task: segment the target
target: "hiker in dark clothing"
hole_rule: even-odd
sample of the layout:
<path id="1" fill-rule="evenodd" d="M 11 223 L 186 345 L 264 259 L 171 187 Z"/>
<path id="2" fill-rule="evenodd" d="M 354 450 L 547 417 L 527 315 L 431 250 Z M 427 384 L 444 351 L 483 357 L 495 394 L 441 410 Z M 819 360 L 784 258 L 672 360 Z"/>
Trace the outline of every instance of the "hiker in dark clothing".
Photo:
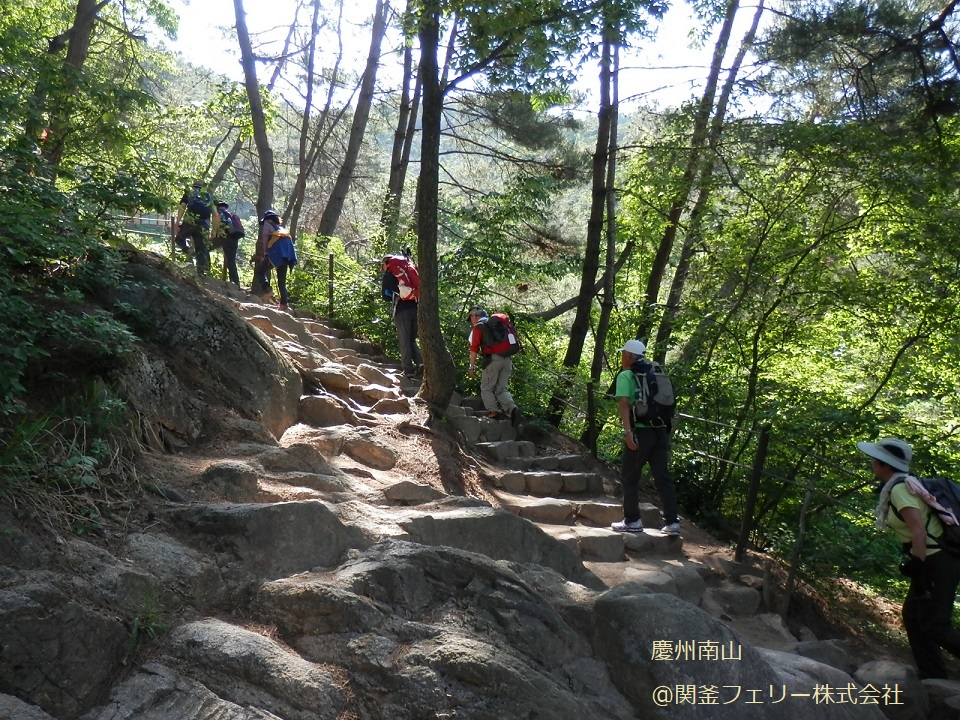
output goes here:
<path id="1" fill-rule="evenodd" d="M 198 274 L 208 274 L 210 265 L 209 245 L 217 235 L 219 228 L 219 216 L 214 210 L 213 198 L 210 192 L 204 190 L 202 181 L 195 180 L 191 189 L 185 192 L 181 199 L 177 214 L 175 243 L 183 253 L 195 259 Z M 192 247 L 187 244 L 188 238 L 192 241 Z"/>
<path id="2" fill-rule="evenodd" d="M 230 281 L 239 286 L 240 284 L 236 260 L 239 242 L 241 235 L 231 232 L 233 215 L 229 210 L 229 203 L 219 200 L 216 204 L 219 223 L 219 228 L 217 232 L 213 233 L 216 238 L 215 243 L 222 249 L 224 256 L 224 262 Z"/>
<path id="3" fill-rule="evenodd" d="M 960 577 L 960 559 L 941 549 L 935 539 L 943 532 L 943 526 L 937 514 L 923 497 L 926 492 L 918 480 L 908 473 L 913 449 L 906 442 L 893 438 L 885 438 L 876 443 L 862 441 L 857 444 L 858 449 L 871 458 L 871 468 L 876 478 L 883 482 L 878 505 L 875 511 L 877 528 L 892 530 L 903 546 L 907 558 L 900 564 L 900 572 L 910 579 L 910 586 L 902 608 L 902 618 L 920 678 L 947 679 L 947 671 L 941 648 L 960 659 L 960 631 L 952 626 L 951 618 Z"/>

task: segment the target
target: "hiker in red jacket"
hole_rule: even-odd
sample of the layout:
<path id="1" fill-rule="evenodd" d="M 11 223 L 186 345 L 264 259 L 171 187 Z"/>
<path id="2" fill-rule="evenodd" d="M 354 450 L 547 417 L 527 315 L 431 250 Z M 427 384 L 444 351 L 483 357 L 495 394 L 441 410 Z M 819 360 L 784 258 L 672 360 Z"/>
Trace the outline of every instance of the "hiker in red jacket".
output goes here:
<path id="1" fill-rule="evenodd" d="M 857 444 L 858 449 L 871 458 L 871 468 L 876 478 L 883 483 L 875 513 L 877 526 L 882 529 L 891 529 L 902 544 L 907 557 L 900 565 L 901 573 L 910 578 L 910 586 L 902 608 L 902 618 L 920 678 L 947 679 L 947 671 L 941 648 L 960 658 L 960 632 L 952 626 L 951 618 L 958 585 L 960 581 L 960 560 L 938 546 L 936 539 L 944 530 L 938 515 L 922 497 L 922 485 L 908 473 L 913 451 L 910 445 L 900 439 L 886 438 L 874 443 L 862 441 Z"/>
<path id="2" fill-rule="evenodd" d="M 502 415 L 508 416 L 515 427 L 520 420 L 522 415 L 507 388 L 513 365 L 511 357 L 507 354 L 511 343 L 507 339 L 496 341 L 488 329 L 489 319 L 486 310 L 478 306 L 474 306 L 469 311 L 468 318 L 472 326 L 469 338 L 470 348 L 469 377 L 474 378 L 477 356 L 482 355 L 481 396 L 488 418 L 498 418 Z"/>

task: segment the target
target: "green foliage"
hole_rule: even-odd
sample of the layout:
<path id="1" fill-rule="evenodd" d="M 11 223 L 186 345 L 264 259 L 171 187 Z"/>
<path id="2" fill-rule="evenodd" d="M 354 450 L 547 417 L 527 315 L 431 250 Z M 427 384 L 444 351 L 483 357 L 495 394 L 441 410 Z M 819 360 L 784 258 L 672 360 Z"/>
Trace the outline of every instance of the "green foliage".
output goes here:
<path id="1" fill-rule="evenodd" d="M 0 100 L 5 120 L 0 132 L 0 189 L 7 201 L 0 206 L 0 271 L 6 284 L 0 300 L 0 332 L 6 340 L 0 352 L 0 499 L 53 528 L 68 527 L 78 533 L 99 532 L 119 499 L 137 490 L 131 460 L 136 450 L 137 427 L 111 383 L 132 353 L 138 338 L 122 318 L 133 319 L 129 308 L 104 306 L 101 300 L 126 281 L 121 255 L 108 245 L 120 244 L 111 215 L 163 209 L 173 172 L 157 150 L 154 118 L 164 115 L 150 93 L 146 69 L 156 57 L 130 40 L 126 30 L 135 31 L 150 16 L 168 30 L 172 19 L 164 2 L 128 3 L 123 16 L 109 3 L 97 17 L 88 55 L 77 64 L 66 63 L 62 48 L 48 38 L 73 26 L 76 5 L 27 3 L 8 7 L 0 19 Z"/>
<path id="2" fill-rule="evenodd" d="M 136 653 L 146 642 L 156 641 L 171 630 L 164 620 L 165 611 L 160 601 L 156 589 L 150 588 L 144 595 L 130 623 L 131 643 L 130 654 Z"/>
<path id="3" fill-rule="evenodd" d="M 668 5 L 654 0 L 625 0 L 604 5 L 603 12 L 597 12 L 596 6 L 588 2 L 548 0 L 532 3 L 495 4 L 489 7 L 456 1 L 441 4 L 444 11 L 460 20 L 456 66 L 467 75 L 482 67 L 485 76 L 492 85 L 549 92 L 567 88 L 574 84 L 576 68 L 595 52 L 604 21 L 633 32 L 645 29 L 649 18 L 661 17 Z"/>
<path id="4" fill-rule="evenodd" d="M 49 401 L 49 411 L 44 413 L 27 408 L 0 417 L 0 434 L 5 440 L 0 451 L 0 465 L 3 469 L 3 481 L 0 485 L 0 498 L 52 527 L 66 525 L 79 535 L 102 530 L 105 513 L 110 511 L 110 502 L 136 488 L 129 465 L 134 449 L 132 443 L 134 436 L 126 405 L 116 392 L 100 381 L 92 380 L 78 391 Z"/>
<path id="5" fill-rule="evenodd" d="M 349 256 L 338 238 L 301 234 L 297 239 L 297 251 L 300 264 L 288 277 L 288 288 L 297 305 L 342 324 L 385 347 L 396 346 L 396 335 L 389 313 L 389 305 L 380 299 L 380 268 L 379 257 L 361 263 Z M 329 314 L 330 298 L 329 257 L 332 253 L 334 259 L 333 296 L 333 315 Z"/>

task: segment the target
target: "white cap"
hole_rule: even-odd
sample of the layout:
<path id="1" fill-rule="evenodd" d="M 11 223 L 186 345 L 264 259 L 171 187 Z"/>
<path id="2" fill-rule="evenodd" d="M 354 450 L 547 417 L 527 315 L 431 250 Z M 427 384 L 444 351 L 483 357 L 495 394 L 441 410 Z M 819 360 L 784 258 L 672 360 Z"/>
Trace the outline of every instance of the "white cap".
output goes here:
<path id="1" fill-rule="evenodd" d="M 640 340 L 633 339 L 627 341 L 624 346 L 618 349 L 618 352 L 627 352 L 637 357 L 643 356 L 646 351 L 646 345 Z"/>
<path id="2" fill-rule="evenodd" d="M 868 456 L 881 461 L 900 471 L 908 472 L 912 456 L 912 450 L 910 445 L 901 440 L 893 438 L 884 438 L 875 443 L 861 441 L 857 443 L 858 449 Z"/>

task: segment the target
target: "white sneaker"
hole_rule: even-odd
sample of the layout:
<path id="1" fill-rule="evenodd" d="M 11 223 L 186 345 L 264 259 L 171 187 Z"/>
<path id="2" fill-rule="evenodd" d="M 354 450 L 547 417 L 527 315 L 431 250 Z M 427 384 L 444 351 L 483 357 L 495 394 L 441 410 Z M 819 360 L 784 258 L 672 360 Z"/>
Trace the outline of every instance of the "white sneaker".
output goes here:
<path id="1" fill-rule="evenodd" d="M 629 522 L 625 519 L 612 523 L 611 527 L 614 531 L 633 533 L 643 532 L 643 528 L 642 521 L 639 519 Z"/>
<path id="2" fill-rule="evenodd" d="M 681 530 L 679 522 L 677 522 L 664 526 L 661 530 L 661 532 L 667 535 L 676 536 L 681 536 Z"/>

